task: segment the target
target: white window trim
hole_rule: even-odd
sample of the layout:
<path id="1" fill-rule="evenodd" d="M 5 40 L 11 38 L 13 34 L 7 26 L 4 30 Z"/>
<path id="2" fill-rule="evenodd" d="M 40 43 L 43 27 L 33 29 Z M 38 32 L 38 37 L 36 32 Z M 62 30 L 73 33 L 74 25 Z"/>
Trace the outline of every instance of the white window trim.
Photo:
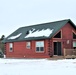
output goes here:
<path id="1" fill-rule="evenodd" d="M 26 42 L 26 49 L 30 49 L 31 47 L 31 42 Z"/>
<path id="2" fill-rule="evenodd" d="M 44 49 L 43 51 L 39 50 L 40 51 L 34 50 L 38 53 L 44 53 Z M 43 49 L 44 47 L 44 41 L 36 41 L 35 46 L 37 42 L 43 42 Z M 36 47 L 37 47 L 37 46 L 36 45 Z M 40 46 L 39 47 L 40 49 Z M 41 47 L 42 47 L 42 46 L 41 45 Z"/>
<path id="3" fill-rule="evenodd" d="M 76 47 L 76 42 L 74 40 L 73 44 L 73 47 Z"/>
<path id="4" fill-rule="evenodd" d="M 13 52 L 13 43 L 9 43 L 9 52 Z M 12 47 L 12 51 L 11 49 Z"/>

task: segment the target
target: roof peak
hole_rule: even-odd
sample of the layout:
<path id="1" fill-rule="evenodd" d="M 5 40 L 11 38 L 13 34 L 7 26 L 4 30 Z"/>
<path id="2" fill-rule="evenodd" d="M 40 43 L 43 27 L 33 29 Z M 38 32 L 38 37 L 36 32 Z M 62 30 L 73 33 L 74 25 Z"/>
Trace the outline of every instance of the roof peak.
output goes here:
<path id="1" fill-rule="evenodd" d="M 25 28 L 29 27 L 41 25 L 52 23 L 54 23 L 64 21 L 69 21 L 73 22 L 69 19 L 63 19 L 65 20 L 60 20 L 48 22 L 35 24 L 27 26 L 20 27 L 20 28 L 24 28 L 27 27 Z"/>
<path id="2" fill-rule="evenodd" d="M 21 27 L 8 36 L 5 40 L 5 42 L 12 42 L 17 41 L 30 40 L 34 40 L 47 39 L 52 38 L 56 33 L 57 32 L 65 25 L 67 24 L 65 23 L 70 23 L 76 30 L 76 27 L 74 23 L 69 19 L 64 19 L 66 20 L 62 20 L 50 22 L 38 24 L 33 25 L 29 26 Z M 48 35 L 50 36 L 46 37 L 43 33 L 47 33 L 46 34 L 48 33 L 46 32 L 50 30 L 46 30 L 49 28 L 51 31 L 53 29 L 52 33 L 50 32 Z M 33 30 L 31 29 L 34 28 L 34 30 L 31 34 L 27 31 Z M 26 38 L 24 37 L 29 36 L 31 37 Z M 41 33 L 44 35 L 43 37 L 41 34 Z M 14 38 L 12 39 L 7 39 L 9 38 Z M 27 33 L 28 32 L 28 35 Z M 35 35 L 36 34 L 38 35 Z"/>

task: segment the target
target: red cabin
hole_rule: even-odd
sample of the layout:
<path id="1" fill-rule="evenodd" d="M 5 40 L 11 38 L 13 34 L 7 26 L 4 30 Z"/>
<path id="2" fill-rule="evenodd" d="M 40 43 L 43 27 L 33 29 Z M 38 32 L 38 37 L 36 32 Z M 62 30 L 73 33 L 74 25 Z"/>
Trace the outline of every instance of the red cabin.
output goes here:
<path id="1" fill-rule="evenodd" d="M 7 58 L 49 58 L 55 55 L 62 56 L 64 55 L 64 48 L 67 49 L 72 49 L 76 48 L 76 27 L 73 22 L 69 19 L 65 20 L 64 20 L 53 22 L 45 23 L 31 26 L 23 27 L 22 27 L 18 29 L 10 35 L 4 40 L 5 46 L 5 53 Z"/>

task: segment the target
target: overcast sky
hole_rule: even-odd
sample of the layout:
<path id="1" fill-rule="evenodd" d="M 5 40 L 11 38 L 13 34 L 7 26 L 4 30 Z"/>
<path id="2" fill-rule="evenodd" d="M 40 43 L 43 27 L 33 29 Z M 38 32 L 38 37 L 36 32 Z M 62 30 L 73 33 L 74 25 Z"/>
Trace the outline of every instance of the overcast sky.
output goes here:
<path id="1" fill-rule="evenodd" d="M 43 23 L 55 21 L 60 20 L 67 19 L 71 19 L 74 23 L 75 25 L 76 23 L 76 0 L 0 0 L 0 38 L 3 33 L 6 37 L 7 36 L 13 32 L 20 27 L 26 26 L 30 25 Z"/>

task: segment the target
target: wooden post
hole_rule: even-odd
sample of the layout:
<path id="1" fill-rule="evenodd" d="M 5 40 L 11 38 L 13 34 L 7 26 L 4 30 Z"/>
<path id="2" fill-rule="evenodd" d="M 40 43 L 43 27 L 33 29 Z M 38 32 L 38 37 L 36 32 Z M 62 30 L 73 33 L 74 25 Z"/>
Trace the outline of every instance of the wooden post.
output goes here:
<path id="1" fill-rule="evenodd" d="M 64 47 L 64 59 L 66 55 L 66 49 Z"/>

